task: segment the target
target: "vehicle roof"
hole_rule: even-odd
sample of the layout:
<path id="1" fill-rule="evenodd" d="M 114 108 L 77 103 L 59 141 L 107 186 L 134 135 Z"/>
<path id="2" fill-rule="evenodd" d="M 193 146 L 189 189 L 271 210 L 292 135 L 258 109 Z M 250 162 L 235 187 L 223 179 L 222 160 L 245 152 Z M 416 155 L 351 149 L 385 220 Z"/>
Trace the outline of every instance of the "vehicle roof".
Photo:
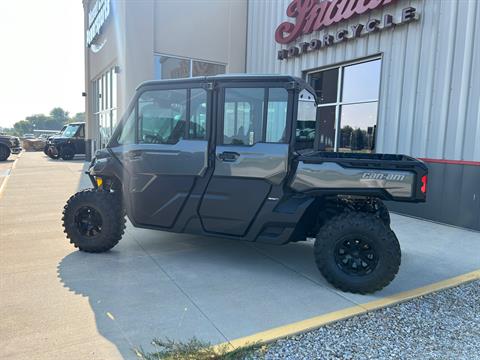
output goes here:
<path id="1" fill-rule="evenodd" d="M 86 123 L 84 122 L 71 122 L 73 123 L 69 123 L 64 126 L 73 125 L 81 125 Z"/>
<path id="2" fill-rule="evenodd" d="M 289 75 L 261 74 L 223 74 L 225 75 L 206 76 L 187 78 L 160 80 L 152 80 L 146 81 L 140 84 L 137 89 L 148 86 L 172 83 L 173 84 L 186 83 L 215 82 L 233 82 L 250 81 L 254 80 L 259 82 L 263 81 L 268 82 L 295 82 L 304 87 L 311 89 L 310 85 L 304 80 L 300 78 Z"/>

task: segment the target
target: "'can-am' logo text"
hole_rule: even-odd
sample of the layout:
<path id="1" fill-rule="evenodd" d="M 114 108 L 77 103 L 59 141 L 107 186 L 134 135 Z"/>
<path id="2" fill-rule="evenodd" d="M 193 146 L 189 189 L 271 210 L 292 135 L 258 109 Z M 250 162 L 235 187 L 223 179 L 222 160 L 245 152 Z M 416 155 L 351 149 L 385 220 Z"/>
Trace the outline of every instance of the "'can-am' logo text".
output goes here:
<path id="1" fill-rule="evenodd" d="M 402 181 L 405 179 L 405 175 L 397 174 L 382 173 L 378 173 L 368 172 L 369 173 L 363 173 L 362 178 L 362 179 L 371 180 L 379 180 L 398 181 Z"/>

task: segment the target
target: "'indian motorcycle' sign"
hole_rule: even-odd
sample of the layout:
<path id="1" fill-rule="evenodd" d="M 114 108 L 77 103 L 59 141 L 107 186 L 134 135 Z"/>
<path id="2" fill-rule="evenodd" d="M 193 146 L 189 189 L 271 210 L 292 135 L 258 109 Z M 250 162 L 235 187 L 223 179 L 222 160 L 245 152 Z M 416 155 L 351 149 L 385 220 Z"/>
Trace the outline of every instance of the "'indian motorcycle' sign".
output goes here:
<path id="1" fill-rule="evenodd" d="M 394 3 L 399 0 L 294 0 L 287 8 L 286 15 L 296 19 L 296 23 L 284 22 L 277 27 L 275 34 L 275 40 L 281 44 L 288 44 L 305 35 L 327 28 L 332 25 L 347 20 L 356 15 L 360 15 L 372 10 Z M 322 38 L 300 43 L 287 49 L 283 49 L 278 52 L 278 59 L 282 60 L 292 57 L 298 56 L 310 51 L 316 50 L 364 35 L 412 21 L 416 18 L 416 8 L 408 7 L 402 10 L 400 21 L 395 21 L 392 15 L 386 14 L 381 18 L 371 18 L 366 23 L 358 24 L 339 30 L 334 33 L 326 33 Z"/>

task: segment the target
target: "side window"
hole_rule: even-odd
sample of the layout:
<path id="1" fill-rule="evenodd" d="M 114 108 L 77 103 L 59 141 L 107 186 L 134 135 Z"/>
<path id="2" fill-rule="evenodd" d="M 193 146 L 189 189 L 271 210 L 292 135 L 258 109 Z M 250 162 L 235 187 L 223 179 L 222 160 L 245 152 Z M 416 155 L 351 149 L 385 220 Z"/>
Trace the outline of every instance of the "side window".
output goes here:
<path id="1" fill-rule="evenodd" d="M 134 144 L 135 142 L 135 123 L 136 125 L 135 116 L 135 111 L 136 109 L 134 108 L 126 120 L 123 125 L 122 130 L 118 138 L 117 142 L 119 145 L 123 145 Z"/>
<path id="2" fill-rule="evenodd" d="M 82 125 L 82 127 L 81 125 L 77 135 L 78 137 L 83 138 L 85 137 L 85 125 Z"/>
<path id="3" fill-rule="evenodd" d="M 265 91 L 263 88 L 225 88 L 224 125 L 223 144 L 242 145 L 252 145 L 258 142 L 262 141 L 262 134 Z"/>
<path id="4" fill-rule="evenodd" d="M 287 90 L 283 88 L 269 88 L 267 120 L 266 131 L 266 142 L 275 143 L 279 143 L 286 142 L 286 122 L 287 116 L 288 94 Z"/>
<path id="5" fill-rule="evenodd" d="M 203 89 L 192 89 L 190 99 L 190 110 L 189 139 L 198 140 L 202 140 L 206 139 L 207 117 L 207 92 Z"/>
<path id="6" fill-rule="evenodd" d="M 316 129 L 316 121 L 317 107 L 313 95 L 305 89 L 299 94 L 298 103 L 298 112 L 296 126 L 296 141 L 295 148 L 296 150 L 309 149 L 313 149 L 314 145 Z"/>
<path id="7" fill-rule="evenodd" d="M 138 100 L 139 128 L 139 143 L 162 144 L 175 144 L 181 139 L 185 138 L 186 127 L 187 89 L 176 89 L 174 90 L 162 90 L 148 91 L 143 93 Z"/>

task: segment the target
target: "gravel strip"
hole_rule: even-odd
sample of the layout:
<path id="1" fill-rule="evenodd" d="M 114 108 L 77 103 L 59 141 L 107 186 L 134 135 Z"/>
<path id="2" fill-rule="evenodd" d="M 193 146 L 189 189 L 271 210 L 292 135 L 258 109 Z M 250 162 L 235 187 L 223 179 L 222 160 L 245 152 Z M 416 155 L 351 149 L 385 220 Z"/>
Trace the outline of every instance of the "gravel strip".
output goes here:
<path id="1" fill-rule="evenodd" d="M 480 280 L 424 296 L 398 305 L 348 319 L 324 327 L 270 344 L 264 356 L 258 355 L 257 359 L 287 359 L 291 360 L 302 359 L 450 359 L 466 359 L 471 360 L 480 359 Z"/>

